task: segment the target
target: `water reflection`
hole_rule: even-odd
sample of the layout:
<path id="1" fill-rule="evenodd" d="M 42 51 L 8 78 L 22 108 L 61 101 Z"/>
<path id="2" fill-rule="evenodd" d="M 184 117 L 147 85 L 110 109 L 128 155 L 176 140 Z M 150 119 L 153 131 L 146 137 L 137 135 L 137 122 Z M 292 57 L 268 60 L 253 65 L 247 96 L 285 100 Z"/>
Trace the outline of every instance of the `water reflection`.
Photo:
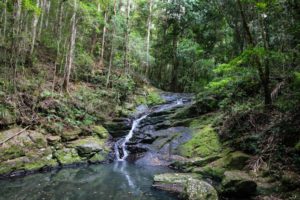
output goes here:
<path id="1" fill-rule="evenodd" d="M 148 200 L 157 200 L 159 199 L 170 200 L 175 198 L 163 192 L 154 190 L 151 188 L 152 180 L 152 176 L 157 173 L 161 173 L 166 172 L 166 169 L 154 167 L 141 167 L 125 162 L 118 162 L 108 165 L 97 165 L 86 167 L 65 169 L 55 172 L 41 174 L 37 174 L 13 180 L 0 180 L 0 199 L 3 200 L 77 200 Z"/>

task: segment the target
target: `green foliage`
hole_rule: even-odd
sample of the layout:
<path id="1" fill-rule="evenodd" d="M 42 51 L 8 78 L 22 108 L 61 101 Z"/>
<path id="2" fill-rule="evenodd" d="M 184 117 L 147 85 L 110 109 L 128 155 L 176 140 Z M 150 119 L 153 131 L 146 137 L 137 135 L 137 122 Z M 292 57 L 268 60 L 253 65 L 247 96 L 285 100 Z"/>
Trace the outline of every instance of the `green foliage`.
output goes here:
<path id="1" fill-rule="evenodd" d="M 22 5 L 25 10 L 32 12 L 37 15 L 40 15 L 42 11 L 41 11 L 40 7 L 37 6 L 36 0 L 22 0 Z"/>

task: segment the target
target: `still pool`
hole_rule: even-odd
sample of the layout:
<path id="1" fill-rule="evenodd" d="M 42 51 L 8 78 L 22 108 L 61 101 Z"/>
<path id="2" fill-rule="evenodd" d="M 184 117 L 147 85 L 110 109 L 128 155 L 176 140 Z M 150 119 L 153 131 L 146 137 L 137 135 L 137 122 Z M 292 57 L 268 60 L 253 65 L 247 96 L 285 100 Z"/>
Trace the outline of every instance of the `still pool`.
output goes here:
<path id="1" fill-rule="evenodd" d="M 169 171 L 168 169 L 159 167 L 140 166 L 124 162 L 116 162 L 111 164 L 93 165 L 76 168 L 67 168 L 57 171 L 46 173 L 40 173 L 20 178 L 5 180 L 0 180 L 0 199 L 3 200 L 173 200 L 177 198 L 164 192 L 156 190 L 151 187 L 153 180 L 153 175 Z"/>

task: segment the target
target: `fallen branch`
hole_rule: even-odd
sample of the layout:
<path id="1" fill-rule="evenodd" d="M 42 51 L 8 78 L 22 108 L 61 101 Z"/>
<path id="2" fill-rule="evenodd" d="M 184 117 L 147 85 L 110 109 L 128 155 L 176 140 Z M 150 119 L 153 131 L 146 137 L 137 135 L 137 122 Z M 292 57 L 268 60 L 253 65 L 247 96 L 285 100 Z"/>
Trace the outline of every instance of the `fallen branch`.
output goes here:
<path id="1" fill-rule="evenodd" d="M 26 127 L 12 136 L 1 142 L 0 141 L 0 146 L 1 146 L 8 141 L 19 135 L 28 129 L 31 125 L 30 125 Z"/>

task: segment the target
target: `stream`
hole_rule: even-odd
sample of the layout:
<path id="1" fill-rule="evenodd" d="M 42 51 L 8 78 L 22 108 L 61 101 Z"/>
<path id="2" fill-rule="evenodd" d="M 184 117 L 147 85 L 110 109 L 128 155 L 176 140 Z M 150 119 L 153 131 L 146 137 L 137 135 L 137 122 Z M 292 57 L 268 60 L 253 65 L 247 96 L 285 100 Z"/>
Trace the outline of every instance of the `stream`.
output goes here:
<path id="1" fill-rule="evenodd" d="M 170 151 L 179 144 L 189 139 L 189 132 L 182 127 L 165 127 L 164 120 L 165 113 L 178 107 L 182 107 L 191 102 L 191 98 L 177 94 L 167 93 L 162 95 L 166 102 L 165 104 L 152 107 L 141 106 L 138 110 L 132 123 L 131 129 L 128 134 L 116 141 L 114 149 L 115 161 L 109 164 L 92 165 L 69 168 L 43 173 L 39 173 L 20 178 L 4 180 L 0 180 L 0 200 L 54 200 L 58 199 L 63 200 L 75 200 L 79 199 L 94 200 L 107 200 L 111 199 L 116 200 L 131 200 L 135 199 L 142 200 L 170 200 L 178 199 L 174 196 L 162 191 L 156 190 L 151 187 L 153 182 L 153 175 L 172 171 L 167 166 L 170 156 Z M 168 137 L 174 139 L 172 144 L 166 142 L 159 144 L 160 148 L 155 148 L 157 143 L 167 139 L 169 141 Z M 177 137 L 178 130 L 183 134 Z M 177 133 L 176 137 L 171 135 Z M 158 125 L 164 128 L 157 128 Z M 163 138 L 156 141 L 159 137 Z"/>

